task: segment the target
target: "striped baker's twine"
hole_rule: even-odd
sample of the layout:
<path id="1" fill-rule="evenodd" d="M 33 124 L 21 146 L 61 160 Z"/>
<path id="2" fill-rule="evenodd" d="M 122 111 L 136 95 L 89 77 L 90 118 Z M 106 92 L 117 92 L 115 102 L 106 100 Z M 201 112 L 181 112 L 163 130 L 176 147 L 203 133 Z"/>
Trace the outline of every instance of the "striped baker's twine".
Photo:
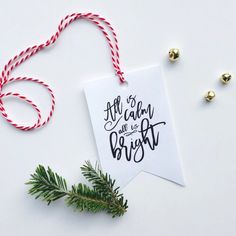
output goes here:
<path id="1" fill-rule="evenodd" d="M 111 54 L 112 62 L 115 72 L 119 79 L 121 83 L 125 82 L 123 75 L 123 73 L 120 68 L 120 60 L 118 43 L 117 36 L 112 26 L 106 19 L 102 17 L 97 14 L 89 13 L 75 13 L 68 15 L 63 19 L 62 19 L 55 34 L 49 39 L 44 43 L 39 45 L 35 45 L 24 50 L 14 57 L 5 65 L 2 71 L 0 79 L 0 111 L 5 119 L 9 123 L 16 128 L 20 130 L 26 131 L 42 127 L 50 120 L 54 112 L 55 106 L 55 97 L 53 92 L 49 85 L 40 80 L 28 77 L 23 77 L 11 78 L 10 75 L 14 69 L 32 56 L 38 52 L 51 45 L 54 44 L 64 29 L 73 22 L 78 19 L 85 19 L 95 24 L 101 30 L 107 41 L 110 48 Z M 49 113 L 46 119 L 42 120 L 41 112 L 35 103 L 26 97 L 18 93 L 9 92 L 5 93 L 3 92 L 4 86 L 10 83 L 19 81 L 28 81 L 37 83 L 45 87 L 48 91 L 51 96 L 51 108 Z M 11 119 L 9 117 L 5 109 L 4 104 L 2 98 L 12 96 L 22 100 L 29 104 L 34 108 L 38 115 L 37 121 L 32 125 L 26 126 L 18 124 Z M 109 32 L 110 34 L 106 33 Z"/>

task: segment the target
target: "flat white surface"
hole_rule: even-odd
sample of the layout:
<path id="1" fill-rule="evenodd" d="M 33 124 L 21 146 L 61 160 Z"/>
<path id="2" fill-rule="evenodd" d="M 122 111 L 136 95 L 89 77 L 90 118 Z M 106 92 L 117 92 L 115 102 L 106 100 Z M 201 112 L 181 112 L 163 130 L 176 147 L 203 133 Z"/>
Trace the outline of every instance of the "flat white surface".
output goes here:
<path id="1" fill-rule="evenodd" d="M 236 3 L 232 0 L 166 1 L 154 0 L 128 0 L 111 1 L 107 0 L 81 1 L 52 0 L 48 1 L 13 0 L 5 1 L 1 0 L 0 13 L 0 63 L 1 67 L 13 56 L 26 47 L 46 40 L 55 31 L 60 19 L 68 13 L 90 11 L 99 13 L 111 21 L 118 34 L 124 71 L 157 63 L 163 66 L 166 81 L 187 181 L 187 187 L 183 188 L 162 179 L 143 173 L 133 180 L 123 192 L 129 200 L 129 211 L 123 218 L 113 219 L 103 213 L 95 215 L 74 212 L 60 201 L 49 207 L 27 195 L 27 188 L 24 184 L 39 163 L 50 166 L 72 183 L 82 180 L 79 168 L 87 159 L 96 160 L 95 143 L 83 92 L 82 84 L 89 79 L 112 75 L 113 71 L 109 58 L 109 51 L 102 35 L 94 26 L 86 22 L 78 22 L 70 26 L 63 34 L 55 46 L 41 53 L 15 71 L 15 75 L 34 76 L 50 83 L 56 94 L 57 104 L 55 114 L 49 125 L 38 131 L 25 133 L 17 131 L 0 118 L 0 184 L 1 188 L 0 199 L 0 234 L 5 236 L 52 235 L 62 236 L 69 235 L 111 235 L 186 236 L 216 236 L 235 235 L 236 163 L 235 152 L 236 126 L 236 84 L 234 80 L 227 86 L 222 86 L 217 79 L 221 72 L 229 71 L 236 75 L 236 43 L 235 13 Z M 48 104 L 48 95 L 39 87 L 21 83 L 16 90 L 32 97 L 39 105 L 46 108 Z M 10 98 L 7 103 L 10 113 L 20 121 L 31 121 L 36 115 L 26 106 Z M 175 64 L 170 64 L 166 58 L 169 47 L 178 47 L 181 51 L 181 60 Z M 202 96 L 208 88 L 213 88 L 218 95 L 212 104 L 205 104 L 202 100 Z"/>
<path id="2" fill-rule="evenodd" d="M 125 73 L 125 77 L 127 84 L 120 87 L 115 76 L 89 82 L 85 86 L 85 93 L 94 133 L 100 163 L 103 171 L 108 172 L 112 177 L 116 179 L 116 183 L 123 189 L 134 178 L 141 172 L 144 171 L 163 178 L 181 185 L 185 185 L 181 161 L 179 155 L 176 137 L 174 130 L 170 108 L 164 80 L 160 66 L 152 66 Z M 131 128 L 137 125 L 137 128 Z"/>

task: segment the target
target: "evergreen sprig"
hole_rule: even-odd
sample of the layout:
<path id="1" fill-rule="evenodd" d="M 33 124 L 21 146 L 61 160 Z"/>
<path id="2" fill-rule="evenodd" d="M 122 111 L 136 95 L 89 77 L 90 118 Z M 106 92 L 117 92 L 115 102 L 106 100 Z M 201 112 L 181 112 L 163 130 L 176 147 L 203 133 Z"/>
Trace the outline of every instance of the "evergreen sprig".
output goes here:
<path id="1" fill-rule="evenodd" d="M 124 200 L 123 194 L 119 193 L 119 187 L 115 187 L 115 180 L 112 180 L 110 176 L 106 172 L 105 174 L 100 170 L 98 166 L 93 167 L 88 160 L 81 168 L 82 173 L 85 178 L 92 184 L 92 188 L 86 185 L 81 183 L 72 186 L 70 190 L 68 190 L 66 180 L 60 176 L 56 173 L 52 171 L 49 166 L 46 171 L 44 166 L 40 165 L 37 167 L 35 173 L 31 175 L 31 179 L 25 184 L 31 185 L 31 188 L 29 190 L 29 194 L 33 195 L 37 198 L 41 198 L 42 200 L 47 202 L 48 204 L 61 198 L 66 196 L 66 201 L 68 205 L 73 207 L 81 211 L 87 211 L 95 213 L 97 212 L 104 211 L 112 215 L 112 217 L 122 216 L 126 212 L 128 207 L 127 200 Z"/>
<path id="2" fill-rule="evenodd" d="M 111 176 L 110 175 L 106 173 L 104 174 L 98 167 L 98 166 L 93 167 L 89 161 L 87 161 L 81 168 L 83 176 L 90 182 L 91 182 L 94 189 L 94 190 L 102 196 L 102 198 L 112 203 L 109 208 L 108 212 L 112 214 L 117 213 L 119 216 L 124 214 L 125 213 L 127 208 L 128 208 L 128 204 L 127 200 L 124 200 L 123 194 L 119 193 L 119 191 L 120 187 L 116 187 L 115 184 L 115 180 L 112 180 Z"/>

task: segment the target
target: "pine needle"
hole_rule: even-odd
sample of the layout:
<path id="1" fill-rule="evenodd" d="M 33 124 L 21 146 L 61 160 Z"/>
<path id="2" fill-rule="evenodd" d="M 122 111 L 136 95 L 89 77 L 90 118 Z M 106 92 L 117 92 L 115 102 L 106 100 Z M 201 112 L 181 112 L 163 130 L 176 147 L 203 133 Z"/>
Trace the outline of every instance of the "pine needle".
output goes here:
<path id="1" fill-rule="evenodd" d="M 66 180 L 60 176 L 56 173 L 52 171 L 49 166 L 46 171 L 44 166 L 40 165 L 36 168 L 35 173 L 31 175 L 31 179 L 25 184 L 32 186 L 29 190 L 29 194 L 34 195 L 36 199 L 39 198 L 45 201 L 49 204 L 52 202 L 64 197 L 67 204 L 71 206 L 80 211 L 86 211 L 94 213 L 104 211 L 112 215 L 112 217 L 122 216 L 126 212 L 128 207 L 127 200 L 124 200 L 123 194 L 119 194 L 119 187 L 115 187 L 115 180 L 111 179 L 110 175 L 103 173 L 96 165 L 95 169 L 88 160 L 81 168 L 82 173 L 85 178 L 92 184 L 92 188 L 86 185 L 81 183 L 72 186 L 70 190 L 68 190 Z"/>

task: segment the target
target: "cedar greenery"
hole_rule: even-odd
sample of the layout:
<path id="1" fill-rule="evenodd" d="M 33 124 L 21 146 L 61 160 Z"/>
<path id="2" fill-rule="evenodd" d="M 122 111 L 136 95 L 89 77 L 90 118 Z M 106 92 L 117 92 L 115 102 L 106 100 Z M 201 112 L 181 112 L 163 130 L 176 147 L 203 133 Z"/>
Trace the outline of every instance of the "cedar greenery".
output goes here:
<path id="1" fill-rule="evenodd" d="M 64 197 L 66 198 L 66 203 L 70 206 L 81 211 L 86 211 L 96 213 L 96 212 L 105 211 L 110 214 L 114 217 L 121 216 L 126 212 L 128 207 L 127 200 L 124 200 L 123 194 L 119 193 L 119 187 L 115 187 L 115 180 L 112 180 L 109 174 L 104 174 L 98 166 L 93 167 L 89 161 L 86 161 L 84 165 L 81 168 L 82 173 L 85 178 L 92 184 L 92 188 L 86 185 L 81 183 L 74 185 L 68 190 L 67 184 L 65 179 L 60 176 L 56 173 L 52 171 L 49 166 L 46 171 L 44 166 L 40 165 L 37 167 L 35 173 L 31 175 L 31 179 L 25 184 L 32 186 L 29 190 L 29 194 L 34 195 L 36 199 L 40 198 L 45 201 L 49 204 L 52 202 Z"/>

